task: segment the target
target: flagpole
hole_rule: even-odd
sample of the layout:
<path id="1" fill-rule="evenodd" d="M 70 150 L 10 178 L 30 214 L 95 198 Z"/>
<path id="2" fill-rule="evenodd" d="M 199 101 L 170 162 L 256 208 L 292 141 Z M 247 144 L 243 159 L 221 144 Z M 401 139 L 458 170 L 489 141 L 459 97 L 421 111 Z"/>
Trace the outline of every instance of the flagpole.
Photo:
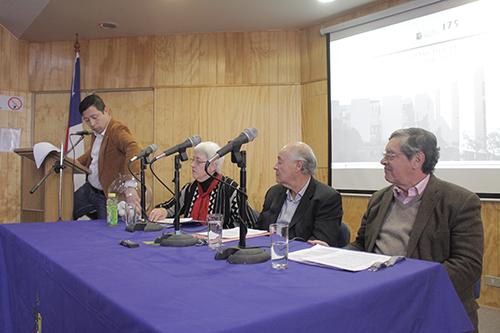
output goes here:
<path id="1" fill-rule="evenodd" d="M 68 115 L 68 119 L 66 131 L 66 135 L 64 147 L 64 153 L 66 154 L 70 151 L 69 146 L 69 139 L 71 123 L 72 112 L 71 111 L 72 107 L 72 103 L 74 103 L 73 99 L 73 95 L 78 89 L 78 103 L 80 102 L 79 98 L 79 94 L 80 89 L 79 84 L 79 72 L 78 75 L 78 82 L 76 82 L 77 60 L 79 58 L 80 46 L 79 39 L 79 34 L 75 32 L 74 52 L 75 56 L 75 60 L 73 68 L 73 72 L 71 85 L 70 100 L 70 111 Z M 71 150 L 75 148 L 76 144 L 72 148 L 71 146 Z M 79 71 L 79 63 L 78 65 L 78 73 Z M 75 86 L 78 84 L 78 87 Z"/>

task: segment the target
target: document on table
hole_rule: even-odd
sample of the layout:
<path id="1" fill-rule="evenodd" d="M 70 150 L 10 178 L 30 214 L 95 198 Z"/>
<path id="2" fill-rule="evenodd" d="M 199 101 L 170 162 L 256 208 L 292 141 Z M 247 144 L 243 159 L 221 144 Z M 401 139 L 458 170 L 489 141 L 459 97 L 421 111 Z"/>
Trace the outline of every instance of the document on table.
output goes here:
<path id="1" fill-rule="evenodd" d="M 222 238 L 223 238 L 222 242 L 226 242 L 236 240 L 240 239 L 239 238 L 239 227 L 228 229 L 223 229 L 222 234 Z M 250 238 L 268 235 L 268 231 L 264 230 L 250 229 L 250 227 L 247 231 L 247 233 L 246 238 Z M 207 237 L 207 232 L 200 232 L 196 234 L 203 237 Z"/>
<path id="2" fill-rule="evenodd" d="M 173 224 L 174 222 L 174 218 L 167 218 L 160 220 L 156 221 L 156 223 L 165 224 Z M 180 218 L 180 224 L 188 223 L 192 222 L 195 223 L 200 221 L 198 221 L 194 220 L 191 218 Z"/>
<path id="3" fill-rule="evenodd" d="M 316 245 L 310 248 L 296 251 L 289 253 L 288 259 L 301 263 L 336 268 L 354 272 L 367 269 L 377 262 L 387 262 L 391 257 L 389 256 L 371 253 L 322 246 L 320 245 Z"/>

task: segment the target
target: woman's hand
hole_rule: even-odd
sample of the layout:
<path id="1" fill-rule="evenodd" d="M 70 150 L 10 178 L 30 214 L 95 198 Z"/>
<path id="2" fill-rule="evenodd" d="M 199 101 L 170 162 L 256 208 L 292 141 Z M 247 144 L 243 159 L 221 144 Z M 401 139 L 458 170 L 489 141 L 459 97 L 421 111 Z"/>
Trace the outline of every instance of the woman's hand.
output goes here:
<path id="1" fill-rule="evenodd" d="M 153 222 L 164 219 L 167 217 L 167 210 L 164 208 L 154 208 L 150 213 L 148 219 Z"/>

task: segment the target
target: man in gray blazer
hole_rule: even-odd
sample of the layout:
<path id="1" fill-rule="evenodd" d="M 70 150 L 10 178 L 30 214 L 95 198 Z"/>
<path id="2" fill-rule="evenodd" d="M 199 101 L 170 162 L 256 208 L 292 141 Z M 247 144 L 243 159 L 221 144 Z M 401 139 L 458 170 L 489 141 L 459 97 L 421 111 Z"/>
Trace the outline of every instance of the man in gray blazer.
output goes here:
<path id="1" fill-rule="evenodd" d="M 350 244 L 348 248 L 391 255 L 402 255 L 407 257 L 438 262 L 443 264 L 471 320 L 477 329 L 478 320 L 477 315 L 478 306 L 473 295 L 473 284 L 481 277 L 483 253 L 483 230 L 479 198 L 473 193 L 456 185 L 440 180 L 432 174 L 439 157 L 439 151 L 435 135 L 421 128 L 408 128 L 398 130 L 391 134 L 381 162 L 384 166 L 385 178 L 392 185 L 373 194 L 364 215 L 355 241 Z"/>
<path id="2" fill-rule="evenodd" d="M 277 162 L 274 167 L 276 174 L 276 180 L 278 184 L 273 186 L 267 191 L 262 211 L 256 224 L 258 228 L 267 230 L 270 224 L 278 222 L 289 224 L 289 239 L 296 238 L 314 244 L 337 246 L 341 238 L 340 229 L 342 214 L 342 203 L 340 194 L 332 188 L 314 179 L 317 162 L 313 151 L 307 144 L 300 142 L 285 145 L 279 153 Z"/>

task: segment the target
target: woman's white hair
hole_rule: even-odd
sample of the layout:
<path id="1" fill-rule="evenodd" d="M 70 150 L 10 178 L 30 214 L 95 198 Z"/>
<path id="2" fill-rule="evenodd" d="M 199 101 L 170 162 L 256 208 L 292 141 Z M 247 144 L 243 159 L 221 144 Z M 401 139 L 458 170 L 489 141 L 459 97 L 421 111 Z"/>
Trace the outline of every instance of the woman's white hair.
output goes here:
<path id="1" fill-rule="evenodd" d="M 204 156 L 207 160 L 217 153 L 216 152 L 220 149 L 220 147 L 217 143 L 209 141 L 205 141 L 198 144 L 198 145 L 194 147 L 194 152 L 200 154 L 204 155 Z M 217 173 L 221 173 L 222 167 L 224 161 L 224 157 L 221 157 L 214 162 L 216 167 L 216 171 Z"/>

